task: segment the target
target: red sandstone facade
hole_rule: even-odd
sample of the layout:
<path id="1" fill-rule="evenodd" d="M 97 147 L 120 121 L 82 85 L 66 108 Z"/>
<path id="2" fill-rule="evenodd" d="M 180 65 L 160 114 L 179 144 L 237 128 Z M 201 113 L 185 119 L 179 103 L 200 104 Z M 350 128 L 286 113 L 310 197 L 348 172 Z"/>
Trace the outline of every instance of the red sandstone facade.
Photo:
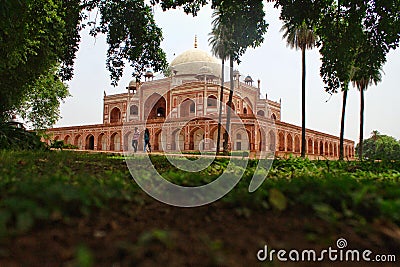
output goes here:
<path id="1" fill-rule="evenodd" d="M 185 52 L 174 60 L 171 64 L 172 73 L 171 77 L 151 81 L 151 73 L 146 73 L 147 81 L 140 83 L 133 81 L 129 84 L 127 93 L 104 96 L 102 124 L 69 127 L 53 128 L 48 131 L 54 140 L 62 140 L 66 143 L 76 145 L 79 149 L 105 151 L 132 151 L 131 142 L 134 129 L 136 126 L 142 132 L 139 141 L 139 150 L 143 148 L 143 132 L 146 127 L 150 130 L 150 141 L 153 151 L 215 151 L 217 136 L 217 128 L 220 88 L 219 84 L 220 76 L 220 66 L 216 60 L 200 49 L 195 48 Z M 272 100 L 260 98 L 260 82 L 256 88 L 249 76 L 242 81 L 237 70 L 234 77 L 234 90 L 232 118 L 229 139 L 229 146 L 231 150 L 236 151 L 244 150 L 254 152 L 267 152 L 281 157 L 291 154 L 300 156 L 301 142 L 301 127 L 287 123 L 281 121 L 281 104 Z M 307 153 L 308 158 L 320 158 L 337 159 L 339 155 L 339 137 L 308 129 L 306 129 Z M 350 140 L 344 140 L 344 155 L 348 158 L 354 158 L 354 142 Z M 229 92 L 229 82 L 225 82 L 223 102 L 227 104 Z M 222 122 L 225 126 L 227 111 L 227 106 L 223 105 Z"/>

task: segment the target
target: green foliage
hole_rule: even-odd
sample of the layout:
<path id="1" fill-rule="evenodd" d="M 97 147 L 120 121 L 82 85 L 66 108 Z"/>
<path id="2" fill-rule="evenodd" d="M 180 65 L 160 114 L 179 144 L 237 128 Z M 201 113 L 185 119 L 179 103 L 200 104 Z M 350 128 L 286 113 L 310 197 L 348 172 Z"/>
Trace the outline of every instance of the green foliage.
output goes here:
<path id="1" fill-rule="evenodd" d="M 57 79 L 54 86 L 49 86 L 48 82 L 53 74 L 52 67 L 61 63 L 61 69 L 59 75 L 64 81 L 72 78 L 74 61 L 80 40 L 80 31 L 85 25 L 81 23 L 86 16 L 87 12 L 97 8 L 101 15 L 101 21 L 92 21 L 88 23 L 92 28 L 91 32 L 94 36 L 98 33 L 106 33 L 109 46 L 106 63 L 111 73 L 112 84 L 116 85 L 123 72 L 124 60 L 128 60 L 134 69 L 135 75 L 140 76 L 145 66 L 152 66 L 155 72 L 164 69 L 166 65 L 165 53 L 161 50 L 160 45 L 162 38 L 161 29 L 156 26 L 153 17 L 150 6 L 139 0 L 126 0 L 122 1 L 106 0 L 22 0 L 18 1 L 8 0 L 1 0 L 0 22 L 0 115 L 4 118 L 6 113 L 19 108 L 23 110 L 23 105 L 38 99 L 42 102 L 31 108 L 39 110 L 38 116 L 43 115 L 42 111 L 46 106 L 44 102 L 50 99 L 51 113 L 58 107 L 50 97 L 62 99 L 68 94 Z M 33 112 L 29 115 L 34 122 L 38 122 L 38 126 L 50 124 L 58 117 L 58 113 L 49 115 L 46 120 L 38 120 Z M 42 92 L 39 89 L 44 87 L 49 90 Z M 31 93 L 32 88 L 38 89 Z"/>
<path id="2" fill-rule="evenodd" d="M 246 0 L 240 0 L 226 1 L 214 0 L 212 6 L 216 11 L 214 14 L 215 18 L 213 22 L 213 26 L 212 33 L 216 42 L 219 38 L 219 44 L 214 47 L 223 47 L 224 52 L 217 52 L 219 56 L 226 57 L 221 55 L 228 55 L 236 62 L 240 63 L 240 58 L 249 47 L 255 48 L 261 45 L 264 39 L 263 35 L 266 33 L 268 26 L 264 19 L 265 15 L 264 9 L 262 1 Z M 221 51 L 221 48 L 217 49 Z"/>
<path id="3" fill-rule="evenodd" d="M 72 76 L 72 67 L 79 41 L 78 27 L 80 20 L 80 0 L 44 0 L 22 0 L 18 1 L 2 0 L 0 16 L 0 112 L 1 116 L 6 112 L 14 109 L 20 105 L 25 95 L 29 94 L 30 87 L 43 75 L 47 73 L 51 67 L 62 63 L 61 77 L 69 80 Z"/>
<path id="4" fill-rule="evenodd" d="M 67 86 L 61 81 L 57 75 L 57 68 L 53 68 L 39 77 L 34 84 L 28 85 L 28 90 L 21 100 L 21 103 L 16 108 L 15 112 L 19 114 L 24 120 L 30 122 L 35 129 L 43 129 L 48 128 L 55 124 L 60 117 L 59 106 L 60 106 L 60 102 L 70 95 Z"/>
<path id="5" fill-rule="evenodd" d="M 162 31 L 155 23 L 151 7 L 143 1 L 137 0 L 126 0 L 124 1 L 96 1 L 101 14 L 101 19 L 99 23 L 95 21 L 88 24 L 93 27 L 91 31 L 93 35 L 100 33 L 107 33 L 107 42 L 109 46 L 106 63 L 111 75 L 113 85 L 117 85 L 118 80 L 122 77 L 125 64 L 124 60 L 128 60 L 133 68 L 133 75 L 140 77 L 147 67 L 151 66 L 155 72 L 161 71 L 167 68 L 166 57 L 164 51 L 159 47 L 162 40 Z"/>
<path id="6" fill-rule="evenodd" d="M 3 122 L 2 123 L 0 119 L 0 149 L 24 150 L 30 150 L 28 149 L 37 150 L 44 150 L 47 148 L 45 143 L 41 142 L 41 138 L 34 132 L 29 132 L 22 128 L 18 128 L 8 123 Z"/>
<path id="7" fill-rule="evenodd" d="M 77 247 L 75 255 L 75 262 L 76 266 L 85 267 L 90 267 L 94 265 L 94 259 L 93 254 L 90 250 L 90 249 L 85 246 L 85 245 L 81 245 Z"/>
<path id="8" fill-rule="evenodd" d="M 0 234 L 5 235 L 22 233 L 50 222 L 67 221 L 75 217 L 88 216 L 92 213 L 118 206 L 122 211 L 129 210 L 132 205 L 142 205 L 150 201 L 132 179 L 123 158 L 100 154 L 78 153 L 63 151 L 31 152 L 8 152 L 0 151 Z M 259 189 L 252 193 L 248 192 L 249 183 L 257 166 L 257 161 L 250 160 L 243 177 L 234 189 L 221 199 L 221 205 L 233 206 L 232 211 L 241 216 L 249 217 L 254 212 L 289 212 L 294 209 L 299 210 L 306 216 L 317 216 L 330 223 L 348 223 L 358 225 L 368 223 L 380 218 L 400 224 L 400 203 L 398 199 L 400 192 L 400 161 L 372 162 L 314 161 L 291 158 L 286 160 L 275 160 L 266 180 Z M 194 186 L 209 183 L 218 177 L 226 168 L 229 159 L 218 159 L 209 167 L 198 173 L 184 172 L 173 167 L 162 156 L 151 156 L 154 166 L 165 178 L 176 184 L 187 186 Z M 160 230 L 155 230 L 144 235 L 138 239 L 138 243 L 158 242 L 169 246 L 170 233 Z M 141 166 L 138 159 L 137 168 Z"/>
<path id="9" fill-rule="evenodd" d="M 65 144 L 64 141 L 60 140 L 53 140 L 52 142 L 51 140 L 50 148 L 59 149 L 78 149 L 78 147 L 74 145 L 70 144 Z"/>
<path id="10" fill-rule="evenodd" d="M 0 232 L 13 233 L 27 232 L 40 222 L 67 221 L 72 217 L 87 216 L 95 209 L 108 207 L 110 199 L 115 203 L 122 201 L 130 201 L 135 202 L 135 196 L 141 196 L 137 186 L 131 182 L 128 170 L 120 170 L 121 162 L 110 159 L 105 155 L 96 155 L 76 154 L 68 152 L 57 152 L 53 151 L 43 152 L 20 152 L 0 151 L 0 193 L 1 197 L 0 208 Z"/>
<path id="11" fill-rule="evenodd" d="M 400 160 L 400 142 L 393 137 L 385 135 L 377 134 L 363 141 L 363 157 L 367 159 L 374 160 Z M 359 155 L 359 144 L 357 144 L 356 149 L 357 154 Z"/>
<path id="12" fill-rule="evenodd" d="M 386 60 L 386 56 L 390 49 L 394 49 L 399 46 L 400 34 L 400 4 L 398 0 L 380 1 L 347 1 L 325 0 L 320 1 L 286 0 L 276 0 L 275 7 L 281 8 L 281 20 L 295 26 L 304 23 L 315 29 L 319 39 L 320 52 L 322 56 L 322 65 L 320 71 L 322 77 L 326 85 L 326 91 L 331 93 L 336 92 L 340 89 L 347 90 L 352 74 L 352 67 L 356 66 L 361 68 L 359 74 L 366 78 L 368 73 L 372 73 L 380 68 Z"/>

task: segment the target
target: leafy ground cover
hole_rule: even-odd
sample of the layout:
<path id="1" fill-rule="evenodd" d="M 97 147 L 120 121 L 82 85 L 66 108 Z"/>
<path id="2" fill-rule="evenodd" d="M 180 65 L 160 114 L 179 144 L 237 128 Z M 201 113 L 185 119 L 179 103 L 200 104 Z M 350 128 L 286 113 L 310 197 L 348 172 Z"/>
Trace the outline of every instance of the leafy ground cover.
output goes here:
<path id="1" fill-rule="evenodd" d="M 82 153 L 66 151 L 20 152 L 0 151 L 0 266 L 160 266 L 237 266 L 250 265 L 284 266 L 278 261 L 260 263 L 256 257 L 256 252 L 265 245 L 276 249 L 311 248 L 319 250 L 335 245 L 338 238 L 345 238 L 352 249 L 369 249 L 375 253 L 400 255 L 400 162 L 360 162 L 312 161 L 293 158 L 282 160 L 275 160 L 267 178 L 259 189 L 253 193 L 248 193 L 248 187 L 258 161 L 250 160 L 243 177 L 234 189 L 219 201 L 199 208 L 178 208 L 163 204 L 147 196 L 132 179 L 123 157 L 116 155 Z M 207 168 L 197 173 L 186 173 L 174 167 L 162 156 L 151 156 L 152 162 L 163 177 L 177 184 L 192 186 L 209 183 L 220 175 L 227 166 L 228 159 L 217 159 Z M 379 263 L 375 266 L 396 266 L 392 263 Z M 342 266 L 359 266 L 356 262 L 348 262 Z M 331 266 L 332 262 L 320 263 L 314 266 Z M 311 262 L 305 262 L 301 266 L 311 266 Z"/>

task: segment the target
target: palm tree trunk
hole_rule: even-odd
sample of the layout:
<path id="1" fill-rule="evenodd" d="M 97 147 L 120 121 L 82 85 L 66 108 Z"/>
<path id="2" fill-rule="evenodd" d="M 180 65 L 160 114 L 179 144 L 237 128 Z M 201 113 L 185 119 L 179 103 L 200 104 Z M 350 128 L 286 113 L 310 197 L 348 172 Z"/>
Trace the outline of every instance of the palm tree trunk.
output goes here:
<path id="1" fill-rule="evenodd" d="M 224 67 L 225 61 L 226 60 L 222 59 L 222 63 L 221 80 L 220 95 L 219 110 L 218 125 L 217 140 L 217 144 L 216 153 L 218 156 L 220 149 L 220 145 L 221 129 L 222 111 L 223 105 L 222 107 L 223 101 L 223 95 L 224 77 Z"/>
<path id="2" fill-rule="evenodd" d="M 344 159 L 344 135 L 345 117 L 345 112 L 346 108 L 347 96 L 348 90 L 345 90 L 343 93 L 342 113 L 341 122 L 340 136 L 339 153 L 339 159 L 342 160 Z"/>
<path id="3" fill-rule="evenodd" d="M 224 137 L 224 142 L 223 146 L 224 150 L 224 154 L 228 154 L 229 135 L 230 129 L 231 110 L 233 106 L 232 104 L 233 98 L 234 85 L 233 76 L 233 58 L 231 55 L 230 60 L 230 84 L 229 101 L 228 99 L 229 106 L 227 106 L 227 116 L 226 127 Z"/>
<path id="4" fill-rule="evenodd" d="M 305 119 L 306 113 L 305 92 L 306 69 L 306 57 L 305 59 L 306 53 L 305 54 L 306 51 L 304 47 L 302 49 L 302 132 L 301 151 L 301 157 L 305 158 L 306 150 L 306 125 Z"/>
<path id="5" fill-rule="evenodd" d="M 360 88 L 360 128 L 359 147 L 359 158 L 362 162 L 363 154 L 363 135 L 364 117 L 364 88 Z"/>

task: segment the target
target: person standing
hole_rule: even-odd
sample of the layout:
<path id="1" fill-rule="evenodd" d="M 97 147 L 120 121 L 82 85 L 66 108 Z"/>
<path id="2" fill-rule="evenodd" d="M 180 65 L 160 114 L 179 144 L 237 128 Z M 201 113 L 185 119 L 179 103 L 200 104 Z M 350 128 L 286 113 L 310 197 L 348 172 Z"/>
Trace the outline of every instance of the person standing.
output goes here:
<path id="1" fill-rule="evenodd" d="M 132 146 L 133 148 L 135 153 L 137 152 L 138 142 L 140 134 L 140 133 L 137 127 L 135 127 L 132 141 Z"/>
<path id="2" fill-rule="evenodd" d="M 151 152 L 150 137 L 150 133 L 148 129 L 146 127 L 144 134 L 144 152 L 146 152 L 146 147 L 148 147 L 149 151 L 150 152 Z"/>

